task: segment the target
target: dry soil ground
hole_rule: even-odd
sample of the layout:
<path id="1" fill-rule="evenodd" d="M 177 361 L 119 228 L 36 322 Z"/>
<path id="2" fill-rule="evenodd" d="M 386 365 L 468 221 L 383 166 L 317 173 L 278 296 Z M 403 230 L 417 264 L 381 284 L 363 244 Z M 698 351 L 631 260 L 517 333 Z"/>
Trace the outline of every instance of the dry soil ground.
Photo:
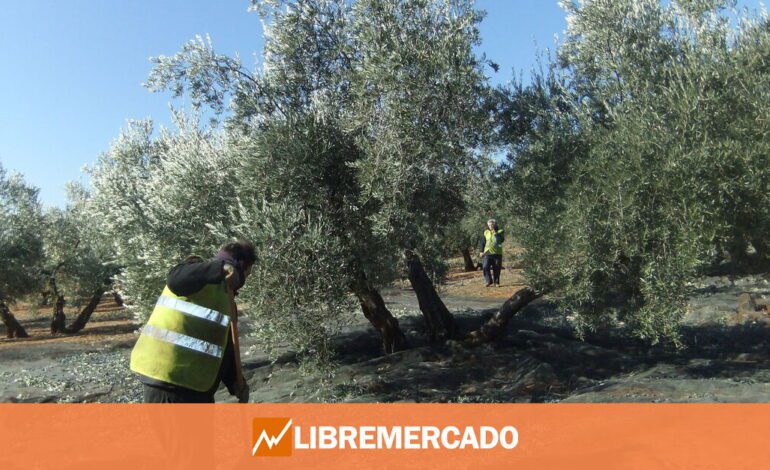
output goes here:
<path id="1" fill-rule="evenodd" d="M 682 329 L 683 349 L 663 345 L 651 346 L 626 338 L 618 331 L 605 331 L 580 341 L 574 337 L 569 321 L 545 298 L 532 303 L 514 319 L 505 337 L 493 344 L 470 350 L 452 344 L 426 345 L 416 300 L 410 290 L 401 284 L 383 291 L 390 308 L 397 314 L 410 343 L 409 349 L 385 357 L 380 353 L 378 336 L 362 317 L 336 338 L 338 357 L 330 375 L 304 372 L 295 355 L 286 349 L 276 360 L 266 357 L 252 338 L 242 341 L 244 370 L 252 388 L 252 402 L 364 401 L 383 402 L 770 402 L 770 333 L 766 311 L 750 315 L 738 310 L 741 295 L 748 292 L 759 299 L 770 296 L 770 283 L 764 274 L 731 281 L 722 277 L 704 278 L 699 282 Z M 81 334 L 52 337 L 48 331 L 49 311 L 36 314 L 23 310 L 17 315 L 33 337 L 20 340 L 0 339 L 0 401 L 33 402 L 132 402 L 140 400 L 141 389 L 128 370 L 128 358 L 138 327 L 121 308 L 104 303 Z M 517 269 L 503 270 L 501 288 L 485 288 L 480 273 L 451 272 L 441 294 L 463 330 L 471 330 L 480 324 L 520 285 Z M 219 390 L 218 401 L 231 401 L 225 390 Z M 242 329 L 249 331 L 249 319 L 243 320 Z"/>

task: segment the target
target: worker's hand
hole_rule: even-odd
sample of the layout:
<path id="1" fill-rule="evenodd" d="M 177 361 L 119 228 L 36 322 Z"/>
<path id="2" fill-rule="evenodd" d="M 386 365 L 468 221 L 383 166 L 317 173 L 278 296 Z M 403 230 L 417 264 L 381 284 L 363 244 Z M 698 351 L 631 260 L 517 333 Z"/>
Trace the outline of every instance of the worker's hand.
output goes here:
<path id="1" fill-rule="evenodd" d="M 243 377 L 243 372 L 238 372 L 238 376 L 235 380 L 235 392 L 233 393 L 238 399 L 238 403 L 249 403 L 249 385 Z"/>
<path id="2" fill-rule="evenodd" d="M 484 256 L 484 254 L 482 251 L 479 256 L 482 257 Z"/>
<path id="3" fill-rule="evenodd" d="M 234 281 L 235 272 L 235 268 L 230 264 L 225 263 L 223 266 L 223 269 L 225 273 L 225 281 L 228 288 L 232 290 L 232 284 Z"/>

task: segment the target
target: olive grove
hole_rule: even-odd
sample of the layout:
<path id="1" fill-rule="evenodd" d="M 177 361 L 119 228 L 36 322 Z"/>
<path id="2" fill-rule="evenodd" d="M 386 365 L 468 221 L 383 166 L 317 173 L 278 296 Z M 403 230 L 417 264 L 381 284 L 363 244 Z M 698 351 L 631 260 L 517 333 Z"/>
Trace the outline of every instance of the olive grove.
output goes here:
<path id="1" fill-rule="evenodd" d="M 90 195 L 81 185 L 73 184 L 68 185 L 68 203 L 64 209 L 53 207 L 44 209 L 39 200 L 38 189 L 28 184 L 17 174 L 9 175 L 0 166 L 0 197 L 2 224 L 0 252 L 4 261 L 0 279 L 0 310 L 8 338 L 28 336 L 27 332 L 11 312 L 11 306 L 22 299 L 35 304 L 42 298 L 45 304 L 52 303 L 51 333 L 76 333 L 84 327 L 104 294 L 111 288 L 114 276 L 119 270 L 113 254 L 113 244 L 102 233 L 99 214 L 90 207 Z M 77 305 L 85 304 L 73 322 L 67 326 L 64 311 L 67 296 Z"/>
<path id="2" fill-rule="evenodd" d="M 728 9 L 732 3 L 714 0 L 592 0 L 563 2 L 568 24 L 565 39 L 526 84 L 516 80 L 492 90 L 484 67 L 494 65 L 475 52 L 483 13 L 467 0 L 255 0 L 250 3 L 264 23 L 265 45 L 260 66 L 251 70 L 237 58 L 218 54 L 209 38 L 197 37 L 172 56 L 156 56 L 147 88 L 189 97 L 200 115 L 175 115 L 175 129 L 155 129 L 150 121 L 132 122 L 91 169 L 93 189 L 91 208 L 101 215 L 123 271 L 117 279 L 138 318 L 146 318 L 171 264 L 190 254 L 211 255 L 224 240 L 241 237 L 255 241 L 259 253 L 253 279 L 241 293 L 266 348 L 286 341 L 303 354 L 323 359 L 331 356 L 329 339 L 347 320 L 355 303 L 381 335 L 386 353 L 406 347 L 406 339 L 379 290 L 402 276 L 409 280 L 417 296 L 430 340 L 459 337 L 453 318 L 433 286 L 451 246 L 466 250 L 492 211 L 507 221 L 510 236 L 521 248 L 526 288 L 514 294 L 482 329 L 470 335 L 473 342 L 497 338 L 515 313 L 542 294 L 554 300 L 582 334 L 600 327 L 618 327 L 650 342 L 674 338 L 695 279 L 710 270 L 760 267 L 768 255 L 768 90 L 769 19 Z M 490 162 L 485 155 L 499 147 L 508 153 L 505 162 Z M 216 117 L 213 127 L 201 123 L 203 115 Z"/>

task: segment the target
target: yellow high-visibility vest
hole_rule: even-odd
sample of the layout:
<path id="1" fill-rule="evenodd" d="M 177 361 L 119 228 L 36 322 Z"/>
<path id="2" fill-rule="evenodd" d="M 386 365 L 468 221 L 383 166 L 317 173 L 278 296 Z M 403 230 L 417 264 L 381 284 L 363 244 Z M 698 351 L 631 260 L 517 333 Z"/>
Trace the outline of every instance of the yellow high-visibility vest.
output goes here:
<path id="1" fill-rule="evenodd" d="M 227 344 L 230 327 L 230 301 L 224 283 L 208 284 L 199 291 L 186 297 L 175 295 L 166 285 L 149 319 L 144 327 L 131 355 L 131 370 L 147 377 L 175 385 L 202 392 L 210 390 L 217 378 Z"/>
<path id="2" fill-rule="evenodd" d="M 503 250 L 502 243 L 498 243 L 497 240 L 496 235 L 503 236 L 503 230 L 498 230 L 494 232 L 488 229 L 484 231 L 485 243 L 484 253 L 487 253 L 497 255 L 503 255 Z"/>

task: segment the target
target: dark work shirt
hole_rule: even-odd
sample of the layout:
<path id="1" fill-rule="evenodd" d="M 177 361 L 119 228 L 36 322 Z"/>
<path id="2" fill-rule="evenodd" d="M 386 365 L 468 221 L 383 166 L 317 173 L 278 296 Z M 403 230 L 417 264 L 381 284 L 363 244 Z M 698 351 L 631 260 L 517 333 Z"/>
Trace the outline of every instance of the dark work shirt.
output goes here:
<path id="1" fill-rule="evenodd" d="M 192 261 L 181 263 L 171 268 L 167 276 L 167 284 L 170 290 L 179 296 L 188 296 L 200 290 L 207 284 L 218 284 L 223 281 L 225 276 L 223 267 L 224 261 L 220 259 L 214 259 L 207 261 Z"/>

